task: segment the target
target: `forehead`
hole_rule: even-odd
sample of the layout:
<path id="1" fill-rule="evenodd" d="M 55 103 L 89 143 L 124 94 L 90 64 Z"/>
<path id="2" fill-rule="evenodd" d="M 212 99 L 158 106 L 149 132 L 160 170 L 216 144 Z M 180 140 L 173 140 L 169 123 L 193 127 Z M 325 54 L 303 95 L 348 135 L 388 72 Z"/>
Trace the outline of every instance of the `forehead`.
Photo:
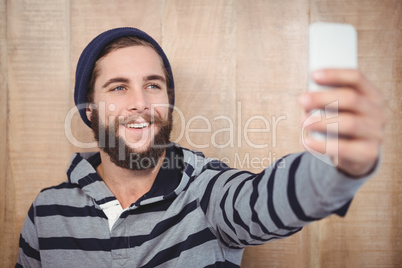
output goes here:
<path id="1" fill-rule="evenodd" d="M 112 76 L 117 75 L 121 76 L 128 75 L 143 75 L 156 74 L 164 76 L 163 65 L 162 59 L 156 51 L 152 48 L 147 46 L 138 45 L 136 46 L 131 46 L 117 49 L 112 51 L 103 57 L 97 62 L 97 66 L 99 69 L 99 78 L 103 76 Z"/>

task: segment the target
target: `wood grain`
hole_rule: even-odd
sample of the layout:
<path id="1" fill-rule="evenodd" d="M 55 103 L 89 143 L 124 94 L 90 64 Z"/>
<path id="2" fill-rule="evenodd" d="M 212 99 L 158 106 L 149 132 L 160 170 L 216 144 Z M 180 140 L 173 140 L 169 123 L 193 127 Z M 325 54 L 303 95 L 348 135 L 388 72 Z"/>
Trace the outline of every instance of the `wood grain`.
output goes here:
<path id="1" fill-rule="evenodd" d="M 308 1 L 253 1 L 252 5 L 247 1 L 237 1 L 237 28 L 236 93 L 237 99 L 242 102 L 244 108 L 242 114 L 243 118 L 251 118 L 256 115 L 266 117 L 271 127 L 271 132 L 254 134 L 253 140 L 265 141 L 269 146 L 265 148 L 254 148 L 246 143 L 239 149 L 243 154 L 248 153 L 254 157 L 260 158 L 270 154 L 273 161 L 291 152 L 301 151 L 299 130 L 297 126 L 301 116 L 301 112 L 296 102 L 297 95 L 306 89 L 307 82 L 306 63 L 308 12 Z M 266 245 L 246 249 L 243 258 L 242 267 L 306 267 L 309 248 L 306 232 L 298 234 L 291 238 L 266 244 Z M 273 128 L 274 122 L 278 122 L 276 129 Z M 252 171 L 262 171 L 261 167 Z"/>
<path id="2" fill-rule="evenodd" d="M 162 45 L 172 64 L 176 86 L 176 100 L 175 125 L 172 138 L 184 146 L 202 151 L 208 156 L 224 160 L 230 165 L 256 172 L 265 165 L 288 153 L 300 151 L 299 118 L 302 112 L 296 105 L 296 96 L 307 88 L 307 28 L 310 22 L 323 21 L 351 23 L 357 28 L 359 39 L 359 67 L 378 87 L 384 93 L 388 119 L 382 157 L 382 167 L 378 174 L 358 192 L 345 219 L 334 216 L 312 224 L 290 238 L 246 249 L 241 267 L 402 267 L 402 167 L 399 163 L 402 152 L 402 0 L 302 0 L 298 1 L 256 0 L 160 0 L 138 1 L 20 0 L 14 1 L 0 0 L 0 249 L 0 267 L 14 267 L 18 251 L 18 236 L 28 209 L 40 189 L 57 184 L 66 179 L 65 172 L 72 152 L 94 150 L 72 144 L 65 133 L 65 118 L 74 106 L 73 97 L 75 68 L 79 56 L 86 44 L 100 32 L 114 27 L 131 26 L 145 30 Z M 88 143 L 92 141 L 92 133 L 75 113 L 68 127 L 77 140 Z M 202 128 L 205 132 L 193 133 L 190 129 Z M 244 132 L 247 127 L 261 132 Z M 252 159 L 265 161 L 252 164 Z"/>
<path id="3" fill-rule="evenodd" d="M 8 104 L 8 89 L 7 50 L 7 14 L 6 1 L 0 1 L 0 153 L 0 235 L 0 262 L 0 267 L 2 263 L 10 264 L 15 260 L 15 254 L 17 250 L 18 231 L 13 228 L 16 222 L 14 218 L 15 206 L 15 193 L 13 181 L 13 178 L 10 171 L 8 132 L 9 109 Z"/>
<path id="4" fill-rule="evenodd" d="M 6 5 L 7 31 L 7 81 L 7 123 L 1 127 L 6 129 L 9 169 L 3 169 L 7 172 L 6 191 L 7 228 L 12 228 L 12 240 L 6 242 L 5 248 L 8 257 L 0 261 L 8 263 L 3 267 L 9 267 L 16 262 L 16 255 L 18 251 L 18 237 L 29 207 L 40 189 L 59 183 L 65 179 L 64 171 L 68 163 L 68 144 L 64 138 L 64 119 L 67 105 L 69 53 L 68 46 L 68 8 L 67 1 L 7 1 Z"/>
<path id="5" fill-rule="evenodd" d="M 333 217 L 318 223 L 321 230 L 318 240 L 317 252 L 311 252 L 316 256 L 321 256 L 317 267 L 398 267 L 401 263 L 402 248 L 398 244 L 401 240 L 401 214 L 394 213 L 400 209 L 402 203 L 400 197 L 401 189 L 396 176 L 391 174 L 402 174 L 402 170 L 396 165 L 397 155 L 401 153 L 401 123 L 401 104 L 401 89 L 396 82 L 401 80 L 400 58 L 401 34 L 400 18 L 402 13 L 402 1 L 365 1 L 363 5 L 361 1 L 311 1 L 310 14 L 311 21 L 335 21 L 354 24 L 358 32 L 359 44 L 358 50 L 359 58 L 359 67 L 380 89 L 384 93 L 389 121 L 393 126 L 388 125 L 383 150 L 383 166 L 378 175 L 362 188 L 354 200 L 345 220 Z M 390 230 L 394 230 L 396 235 L 391 235 Z M 390 217 L 389 213 L 395 215 Z"/>
<path id="6" fill-rule="evenodd" d="M 234 26 L 235 16 L 233 8 L 235 1 L 176 1 L 167 1 L 163 24 L 163 46 L 172 60 L 176 86 L 176 112 L 174 113 L 175 127 L 172 138 L 184 146 L 203 152 L 208 156 L 220 159 L 224 156 L 229 156 L 233 148 L 231 140 L 235 138 L 232 132 L 223 130 L 235 124 L 234 114 L 236 113 L 234 87 L 235 89 L 235 60 L 233 56 L 235 52 L 235 30 Z M 206 132 L 192 133 L 191 129 L 205 129 Z M 219 115 L 227 119 L 218 119 Z M 179 123 L 183 122 L 185 126 Z"/>

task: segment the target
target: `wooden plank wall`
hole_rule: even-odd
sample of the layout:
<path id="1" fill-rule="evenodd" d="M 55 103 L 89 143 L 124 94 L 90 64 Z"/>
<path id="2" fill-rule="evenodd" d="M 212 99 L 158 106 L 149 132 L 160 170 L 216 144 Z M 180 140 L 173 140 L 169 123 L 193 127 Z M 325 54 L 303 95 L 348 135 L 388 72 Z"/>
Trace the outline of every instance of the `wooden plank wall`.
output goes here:
<path id="1" fill-rule="evenodd" d="M 360 69 L 384 92 L 389 118 L 383 150 L 383 165 L 380 171 L 357 195 L 345 219 L 332 217 L 312 224 L 293 237 L 246 250 L 241 267 L 402 267 L 402 168 L 399 163 L 402 149 L 401 103 L 402 81 L 402 1 L 398 0 L 254 0 L 205 0 L 89 1 L 0 0 L 0 267 L 13 267 L 17 257 L 19 233 L 28 209 L 40 189 L 65 181 L 65 172 L 72 152 L 94 149 L 82 149 L 71 143 L 65 133 L 65 119 L 73 106 L 74 71 L 79 55 L 86 44 L 101 31 L 118 26 L 132 26 L 140 28 L 151 34 L 164 48 L 173 66 L 176 84 L 176 96 L 175 129 L 172 138 L 184 146 L 200 149 L 209 156 L 221 159 L 236 167 L 257 171 L 261 170 L 260 160 L 267 164 L 285 154 L 301 150 L 299 120 L 301 112 L 296 103 L 296 96 L 307 88 L 307 29 L 310 22 L 321 21 L 352 23 L 358 29 Z M 88 143 L 92 140 L 88 129 L 75 114 L 72 119 L 72 135 L 79 141 Z M 265 133 L 243 133 L 247 123 L 252 129 L 270 127 Z M 190 129 L 201 128 L 207 130 L 202 133 L 185 132 L 185 128 Z M 256 149 L 251 145 L 267 145 Z M 186 128 L 179 125 L 183 120 Z"/>

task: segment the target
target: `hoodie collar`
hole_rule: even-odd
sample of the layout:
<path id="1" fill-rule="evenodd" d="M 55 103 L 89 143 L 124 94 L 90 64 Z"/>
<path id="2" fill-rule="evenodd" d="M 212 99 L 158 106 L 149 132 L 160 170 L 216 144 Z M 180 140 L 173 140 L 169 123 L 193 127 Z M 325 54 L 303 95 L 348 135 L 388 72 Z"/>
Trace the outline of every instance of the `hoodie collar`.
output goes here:
<path id="1" fill-rule="evenodd" d="M 97 173 L 95 168 L 101 163 L 100 152 L 92 152 L 90 153 L 79 153 L 73 154 L 70 166 L 67 171 L 67 175 L 70 183 L 79 185 L 83 192 L 92 198 L 99 205 L 116 199 L 112 193 Z M 185 182 L 182 181 L 184 167 L 183 154 L 182 148 L 173 144 L 167 147 L 166 155 L 154 183 L 149 192 L 144 195 L 135 203 L 137 206 L 155 202 L 176 196 L 183 187 L 179 187 Z"/>

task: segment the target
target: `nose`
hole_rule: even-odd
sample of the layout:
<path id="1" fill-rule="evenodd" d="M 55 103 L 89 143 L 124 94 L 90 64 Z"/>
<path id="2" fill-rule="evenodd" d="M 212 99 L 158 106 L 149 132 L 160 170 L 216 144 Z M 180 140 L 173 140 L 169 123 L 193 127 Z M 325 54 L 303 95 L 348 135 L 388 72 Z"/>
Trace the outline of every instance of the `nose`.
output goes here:
<path id="1" fill-rule="evenodd" d="M 149 108 L 146 94 L 144 94 L 144 91 L 140 88 L 138 89 L 132 89 L 129 93 L 127 97 L 128 106 L 127 104 L 128 111 L 129 110 L 134 110 L 138 112 L 142 112 Z"/>

